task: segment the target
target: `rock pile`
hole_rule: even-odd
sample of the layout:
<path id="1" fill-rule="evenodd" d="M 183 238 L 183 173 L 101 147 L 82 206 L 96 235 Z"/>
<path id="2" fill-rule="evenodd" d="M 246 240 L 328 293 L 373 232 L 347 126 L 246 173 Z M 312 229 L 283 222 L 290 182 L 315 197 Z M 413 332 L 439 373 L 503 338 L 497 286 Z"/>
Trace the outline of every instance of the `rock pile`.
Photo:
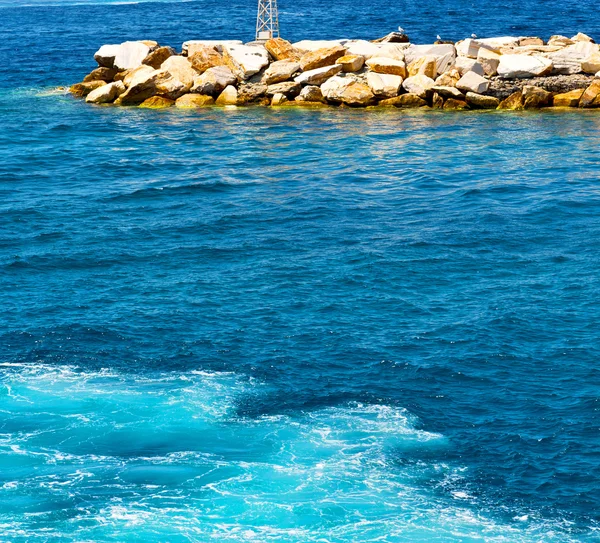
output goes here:
<path id="1" fill-rule="evenodd" d="M 404 36 L 374 41 L 356 40 L 302 41 L 293 44 L 281 38 L 245 45 L 239 41 L 189 41 L 183 44 L 181 53 L 152 41 L 132 41 L 114 45 L 104 45 L 94 54 L 98 65 L 82 82 L 71 87 L 72 94 L 96 104 L 132 105 L 151 108 L 168 107 L 194 108 L 212 106 L 259 104 L 264 105 L 321 107 L 343 105 L 353 107 L 389 106 L 401 108 L 422 107 L 450 109 L 532 109 L 546 107 L 600 108 L 600 47 L 588 36 L 580 33 L 573 37 L 553 36 L 547 41 L 534 37 L 470 38 L 456 43 L 412 44 Z"/>

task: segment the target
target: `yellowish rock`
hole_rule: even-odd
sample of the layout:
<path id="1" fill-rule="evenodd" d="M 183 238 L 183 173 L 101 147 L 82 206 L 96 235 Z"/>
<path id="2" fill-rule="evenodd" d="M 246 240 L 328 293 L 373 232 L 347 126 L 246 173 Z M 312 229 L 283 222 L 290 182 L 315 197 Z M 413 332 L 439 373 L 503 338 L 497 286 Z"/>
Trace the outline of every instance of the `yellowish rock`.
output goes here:
<path id="1" fill-rule="evenodd" d="M 507 110 L 520 110 L 524 109 L 523 106 L 523 93 L 519 90 L 509 96 L 498 105 L 498 109 Z"/>
<path id="2" fill-rule="evenodd" d="M 362 69 L 365 62 L 365 57 L 361 55 L 345 55 L 337 59 L 336 64 L 342 65 L 342 70 L 347 73 L 356 72 Z"/>
<path id="3" fill-rule="evenodd" d="M 523 106 L 526 109 L 536 109 L 549 106 L 552 99 L 552 94 L 544 89 L 536 86 L 527 85 L 522 88 Z"/>
<path id="4" fill-rule="evenodd" d="M 437 70 L 436 66 L 437 61 L 437 57 L 431 56 L 425 56 L 416 59 L 407 66 L 407 69 L 409 76 L 414 76 L 420 74 L 424 75 L 432 79 L 435 79 L 437 75 Z"/>
<path id="5" fill-rule="evenodd" d="M 188 58 L 192 68 L 200 74 L 204 73 L 207 69 L 218 66 L 225 66 L 226 64 L 223 56 L 212 47 L 201 45 L 196 45 L 193 50 L 194 52 Z"/>
<path id="6" fill-rule="evenodd" d="M 576 42 L 573 40 L 561 35 L 552 35 L 548 41 L 548 45 L 552 46 L 555 45 L 562 47 L 569 46 L 567 45 L 572 45 Z"/>
<path id="7" fill-rule="evenodd" d="M 537 37 L 523 37 L 525 38 L 520 38 L 518 44 L 520 46 L 543 46 L 544 42 L 541 38 Z"/>
<path id="8" fill-rule="evenodd" d="M 583 108 L 596 108 L 600 107 L 600 79 L 595 79 L 592 83 L 585 91 L 582 95 L 580 101 L 579 106 Z"/>
<path id="9" fill-rule="evenodd" d="M 70 93 L 77 97 L 85 97 L 95 90 L 108 84 L 104 81 L 90 81 L 76 84 L 70 87 Z"/>
<path id="10" fill-rule="evenodd" d="M 308 71 L 333 65 L 340 58 L 346 54 L 346 49 L 340 45 L 336 45 L 332 47 L 323 48 L 307 52 L 299 60 L 302 71 Z"/>
<path id="11" fill-rule="evenodd" d="M 222 106 L 229 105 L 233 105 L 237 104 L 238 99 L 238 95 L 237 90 L 233 85 L 228 85 L 219 96 L 216 101 L 216 105 Z"/>
<path id="12" fill-rule="evenodd" d="M 565 93 L 555 95 L 553 99 L 553 105 L 556 107 L 577 107 L 583 94 L 585 91 L 585 89 L 578 89 Z"/>
<path id="13" fill-rule="evenodd" d="M 182 96 L 175 101 L 175 106 L 179 108 L 198 108 L 210 106 L 216 104 L 212 96 L 190 93 L 192 94 L 186 94 Z"/>
<path id="14" fill-rule="evenodd" d="M 472 108 L 477 109 L 496 109 L 499 105 L 500 101 L 498 98 L 491 96 L 483 95 L 471 92 L 466 92 L 466 101 Z"/>
<path id="15" fill-rule="evenodd" d="M 438 77 L 435 81 L 436 86 L 455 87 L 458 81 L 460 80 L 461 76 L 459 71 L 455 69 L 451 69 Z"/>
<path id="16" fill-rule="evenodd" d="M 161 96 L 152 96 L 144 101 L 138 106 L 141 108 L 155 109 L 159 109 L 171 107 L 175 104 L 174 100 Z"/>
<path id="17" fill-rule="evenodd" d="M 396 75 L 406 78 L 408 74 L 404 61 L 383 57 L 373 57 L 366 61 L 367 66 L 373 71 L 377 73 Z"/>
<path id="18" fill-rule="evenodd" d="M 275 93 L 272 98 L 271 101 L 271 106 L 279 106 L 288 101 L 287 97 L 282 93 Z"/>
<path id="19" fill-rule="evenodd" d="M 427 102 L 415 94 L 409 93 L 395 97 L 383 100 L 379 102 L 380 106 L 388 107 L 407 108 L 416 108 L 426 106 Z"/>
<path id="20" fill-rule="evenodd" d="M 579 32 L 579 33 L 572 37 L 571 40 L 574 42 L 582 42 L 595 43 L 593 39 L 589 36 L 583 33 Z"/>
<path id="21" fill-rule="evenodd" d="M 600 69 L 600 52 L 596 51 L 594 53 L 581 63 L 581 67 L 583 72 L 591 74 L 596 74 Z"/>
<path id="22" fill-rule="evenodd" d="M 301 57 L 301 53 L 288 41 L 278 37 L 267 40 L 264 45 L 271 56 L 277 61 L 287 60 L 294 61 L 298 61 Z"/>
<path id="23" fill-rule="evenodd" d="M 497 74 L 497 70 L 500 63 L 500 59 L 501 55 L 495 52 L 485 48 L 480 48 L 478 54 L 478 62 L 483 68 L 485 75 L 489 76 L 493 76 Z"/>
<path id="24" fill-rule="evenodd" d="M 450 98 L 445 101 L 443 108 L 445 110 L 461 110 L 470 109 L 466 101 L 454 99 L 455 98 Z"/>

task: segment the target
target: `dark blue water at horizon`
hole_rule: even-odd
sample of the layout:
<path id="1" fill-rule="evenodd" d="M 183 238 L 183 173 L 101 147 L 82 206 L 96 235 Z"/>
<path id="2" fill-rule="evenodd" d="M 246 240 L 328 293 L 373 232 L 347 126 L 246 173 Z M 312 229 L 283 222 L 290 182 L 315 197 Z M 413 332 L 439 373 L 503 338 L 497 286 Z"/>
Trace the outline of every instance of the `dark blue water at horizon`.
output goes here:
<path id="1" fill-rule="evenodd" d="M 176 46 L 188 38 L 251 35 L 253 6 L 195 2 L 73 6 L 57 1 L 51 6 L 1 8 L 0 52 L 7 60 L 0 82 L 0 310 L 0 542 L 93 541 L 271 541 L 275 542 L 424 541 L 598 541 L 600 531 L 599 409 L 600 115 L 592 111 L 524 113 L 482 112 L 467 113 L 333 110 L 279 111 L 255 108 L 185 112 L 90 107 L 51 89 L 83 78 L 99 43 L 150 37 Z M 477 19 L 479 34 L 600 32 L 590 4 L 566 16 L 570 3 L 546 2 L 547 21 L 530 4 L 388 5 L 281 5 L 290 38 L 382 35 L 400 23 L 422 42 L 439 29 L 466 36 Z M 301 17 L 321 15 L 326 33 Z"/>

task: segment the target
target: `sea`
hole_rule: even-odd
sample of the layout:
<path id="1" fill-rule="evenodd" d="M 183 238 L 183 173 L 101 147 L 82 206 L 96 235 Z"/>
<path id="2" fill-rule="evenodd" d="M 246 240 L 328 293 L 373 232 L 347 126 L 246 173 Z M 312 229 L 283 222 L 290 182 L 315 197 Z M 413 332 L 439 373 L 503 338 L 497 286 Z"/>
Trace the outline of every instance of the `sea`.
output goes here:
<path id="1" fill-rule="evenodd" d="M 253 39 L 256 8 L 254 1 L 172 1 L 0 0 L 0 543 L 371 543 L 439 542 L 556 543 L 600 541 L 600 111 L 470 112 L 351 110 L 208 109 L 189 111 L 94 107 L 72 98 L 63 90 L 94 69 L 93 53 L 103 44 L 148 38 L 178 48 L 188 39 Z M 284 38 L 378 38 L 400 26 L 417 43 L 470 36 L 588 34 L 600 39 L 597 3 L 568 0 L 346 1 L 280 0 L 280 27 Z"/>

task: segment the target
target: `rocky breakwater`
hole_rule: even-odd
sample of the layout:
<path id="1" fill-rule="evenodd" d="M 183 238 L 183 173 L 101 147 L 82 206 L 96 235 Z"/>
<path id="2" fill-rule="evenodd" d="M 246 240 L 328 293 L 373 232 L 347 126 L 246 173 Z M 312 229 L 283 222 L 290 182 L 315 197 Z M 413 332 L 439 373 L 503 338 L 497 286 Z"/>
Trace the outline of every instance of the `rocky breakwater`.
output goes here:
<path id="1" fill-rule="evenodd" d="M 197 40 L 184 43 L 180 52 L 152 41 L 132 41 L 114 45 L 104 45 L 94 54 L 98 67 L 70 89 L 72 94 L 94 104 L 109 104 L 150 108 L 176 107 L 191 108 L 256 104 L 281 107 L 325 107 L 329 106 L 464 109 L 508 109 L 512 110 L 560 107 L 600 108 L 600 48 L 591 37 L 580 33 L 573 37 L 553 36 L 546 40 L 536 37 L 469 38 L 455 43 L 443 42 L 419 45 L 400 40 L 394 35 L 374 41 L 352 40 L 301 41 L 293 44 L 281 38 L 244 45 L 241 41 L 229 40 L 217 41 Z"/>

